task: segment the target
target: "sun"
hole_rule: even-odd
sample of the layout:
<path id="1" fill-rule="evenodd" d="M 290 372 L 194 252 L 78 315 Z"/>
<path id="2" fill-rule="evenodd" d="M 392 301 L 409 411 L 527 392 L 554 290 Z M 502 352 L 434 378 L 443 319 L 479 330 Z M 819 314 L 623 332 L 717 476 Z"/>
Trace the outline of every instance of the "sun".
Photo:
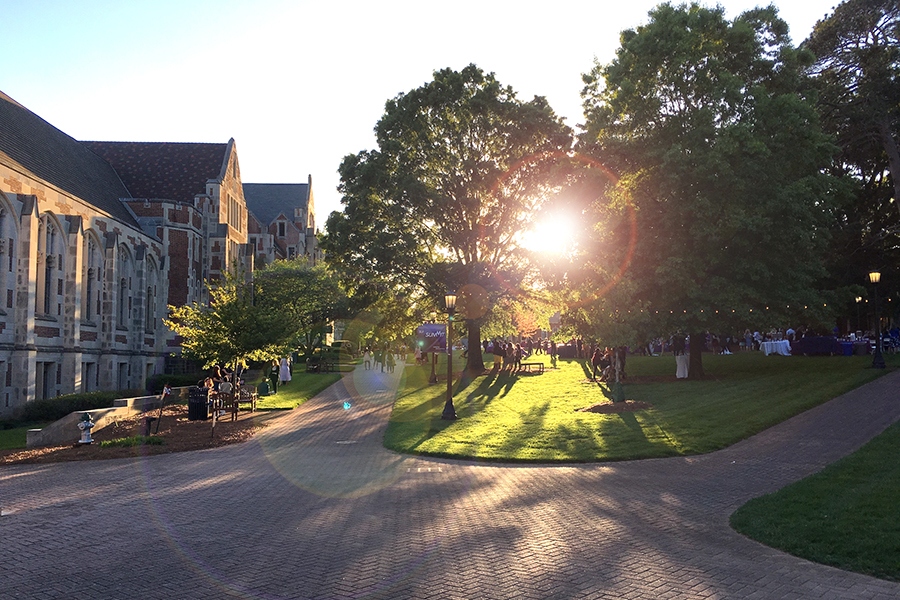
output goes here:
<path id="1" fill-rule="evenodd" d="M 574 214 L 560 211 L 553 211 L 539 214 L 532 223 L 530 228 L 522 233 L 520 240 L 521 247 L 531 252 L 540 254 L 563 255 L 570 253 L 576 247 L 582 225 Z"/>

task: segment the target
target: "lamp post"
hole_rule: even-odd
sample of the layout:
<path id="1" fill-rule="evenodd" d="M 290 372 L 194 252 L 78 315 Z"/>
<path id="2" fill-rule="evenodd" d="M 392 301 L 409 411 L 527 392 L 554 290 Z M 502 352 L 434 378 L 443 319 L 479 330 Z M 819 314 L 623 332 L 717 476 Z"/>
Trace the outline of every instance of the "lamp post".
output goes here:
<path id="1" fill-rule="evenodd" d="M 873 271 L 868 274 L 869 280 L 874 289 L 874 304 L 876 327 L 876 342 L 872 365 L 873 368 L 884 369 L 886 366 L 882 352 L 882 340 L 880 324 L 879 306 L 878 289 L 878 285 L 880 281 L 881 273 L 878 271 Z"/>
<path id="2" fill-rule="evenodd" d="M 436 353 L 432 350 L 431 368 L 431 372 L 429 380 L 429 384 L 433 384 L 437 383 L 437 376 L 435 371 L 436 359 Z M 437 312 L 432 310 L 430 314 L 432 324 L 436 323 Z"/>
<path id="3" fill-rule="evenodd" d="M 457 297 L 454 292 L 448 292 L 445 296 L 445 303 L 448 316 L 448 322 L 446 334 L 447 362 L 448 366 L 447 387 L 446 403 L 441 418 L 444 420 L 456 420 L 457 416 L 453 402 L 453 395 L 452 390 L 453 380 L 452 357 L 452 323 Z"/>

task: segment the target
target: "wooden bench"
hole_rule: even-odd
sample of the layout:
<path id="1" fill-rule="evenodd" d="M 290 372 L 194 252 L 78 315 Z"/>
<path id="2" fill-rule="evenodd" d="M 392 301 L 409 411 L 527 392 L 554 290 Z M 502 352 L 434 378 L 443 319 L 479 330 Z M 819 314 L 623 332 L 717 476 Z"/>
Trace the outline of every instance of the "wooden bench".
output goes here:
<path id="1" fill-rule="evenodd" d="M 234 401 L 235 406 L 238 407 L 242 404 L 250 404 L 250 412 L 255 412 L 258 396 L 257 388 L 253 386 L 242 386 L 239 390 L 239 392 Z"/>
<path id="2" fill-rule="evenodd" d="M 256 408 L 256 403 L 258 399 L 258 394 L 255 387 L 251 386 L 244 386 L 236 393 L 227 393 L 219 392 L 211 396 L 210 402 L 212 411 L 216 412 L 221 411 L 230 414 L 232 422 L 237 420 L 239 409 L 241 404 L 250 404 L 250 411 L 254 412 Z M 216 413 L 214 416 L 219 417 Z"/>
<path id="3" fill-rule="evenodd" d="M 533 372 L 532 369 L 535 369 L 538 374 L 543 374 L 544 370 L 544 363 L 540 362 L 528 362 L 524 363 L 521 363 L 519 369 L 521 371 L 523 370 L 530 373 Z"/>

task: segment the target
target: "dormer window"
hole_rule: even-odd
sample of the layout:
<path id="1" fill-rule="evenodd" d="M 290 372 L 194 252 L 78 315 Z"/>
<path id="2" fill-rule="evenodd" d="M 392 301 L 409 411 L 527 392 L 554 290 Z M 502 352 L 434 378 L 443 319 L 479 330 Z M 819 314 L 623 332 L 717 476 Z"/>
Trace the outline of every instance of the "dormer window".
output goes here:
<path id="1" fill-rule="evenodd" d="M 282 238 L 286 236 L 286 223 L 282 221 L 281 221 L 279 222 L 278 223 L 278 236 Z"/>

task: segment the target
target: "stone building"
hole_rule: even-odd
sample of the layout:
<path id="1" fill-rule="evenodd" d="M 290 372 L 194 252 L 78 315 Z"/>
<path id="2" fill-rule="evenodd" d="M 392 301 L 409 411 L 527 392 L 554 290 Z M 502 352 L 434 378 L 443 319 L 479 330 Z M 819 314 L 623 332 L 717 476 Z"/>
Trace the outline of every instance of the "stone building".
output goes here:
<path id="1" fill-rule="evenodd" d="M 304 255 L 311 264 L 316 264 L 321 257 L 317 244 L 314 199 L 312 191 L 312 180 L 310 175 L 306 184 L 257 184 L 245 183 L 243 187 L 244 195 L 251 214 L 249 227 L 250 245 L 255 250 L 254 257 L 257 265 L 264 265 L 278 259 L 293 259 Z"/>
<path id="2" fill-rule="evenodd" d="M 177 340 L 163 323 L 168 306 L 209 301 L 205 283 L 238 266 L 251 269 L 260 247 L 269 261 L 301 253 L 316 257 L 311 182 L 282 189 L 293 194 L 298 206 L 261 200 L 262 219 L 249 214 L 234 140 L 224 144 L 85 142 L 75 140 L 0 92 L 0 416 L 29 400 L 82 391 L 144 388 L 147 377 L 163 371 L 167 357 L 181 353 Z M 271 219 L 269 206 L 278 213 Z"/>

